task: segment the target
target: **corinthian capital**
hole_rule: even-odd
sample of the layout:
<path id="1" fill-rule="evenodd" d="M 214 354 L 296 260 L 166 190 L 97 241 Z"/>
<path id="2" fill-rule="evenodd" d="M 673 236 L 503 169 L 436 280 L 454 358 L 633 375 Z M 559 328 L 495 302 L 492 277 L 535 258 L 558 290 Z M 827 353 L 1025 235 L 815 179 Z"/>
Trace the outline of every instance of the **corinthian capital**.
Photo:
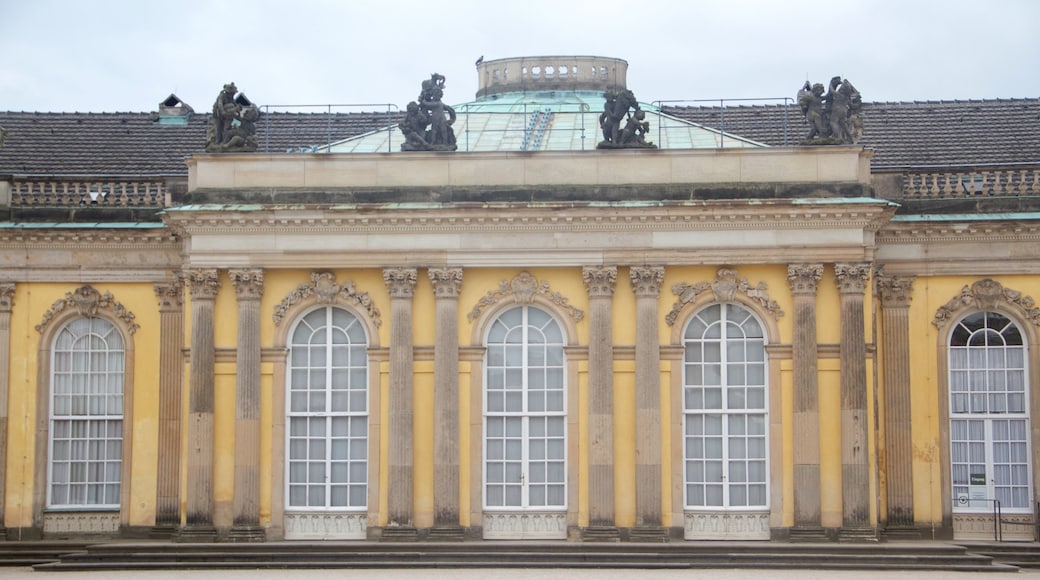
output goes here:
<path id="1" fill-rule="evenodd" d="M 236 290 L 238 299 L 258 299 L 263 295 L 264 277 L 263 270 L 259 268 L 253 268 L 249 269 L 233 269 L 229 270 L 229 276 Z"/>
<path id="2" fill-rule="evenodd" d="M 0 283 L 0 312 L 11 312 L 13 305 L 13 298 L 15 291 L 15 283 Z"/>
<path id="3" fill-rule="evenodd" d="M 837 263 L 835 266 L 835 277 L 840 293 L 861 293 L 865 292 L 870 275 L 870 263 Z"/>
<path id="4" fill-rule="evenodd" d="M 457 298 L 460 292 L 462 283 L 463 272 L 462 268 L 456 267 L 450 268 L 429 268 L 428 273 L 429 277 L 434 288 L 434 293 L 437 298 Z"/>
<path id="5" fill-rule="evenodd" d="M 913 283 L 916 279 L 916 276 L 910 275 L 887 275 L 879 273 L 876 279 L 876 286 L 881 297 L 882 304 L 883 308 L 905 307 L 909 306 L 913 289 Z"/>
<path id="6" fill-rule="evenodd" d="M 414 293 L 414 287 L 417 281 L 417 270 L 414 268 L 384 268 L 383 273 L 384 281 L 389 291 L 391 298 L 412 298 Z"/>
<path id="7" fill-rule="evenodd" d="M 823 264 L 793 264 L 788 266 L 788 279 L 791 289 L 794 294 L 807 294 L 814 295 L 817 293 L 818 283 L 822 278 L 823 270 Z"/>
<path id="8" fill-rule="evenodd" d="M 214 299 L 219 291 L 220 285 L 218 269 L 190 269 L 185 271 L 186 277 L 190 287 L 191 296 L 193 300 L 206 299 Z"/>
<path id="9" fill-rule="evenodd" d="M 643 297 L 657 297 L 660 293 L 661 286 L 663 282 L 665 268 L 660 266 L 647 266 L 643 267 L 635 266 L 630 268 L 630 281 L 636 296 Z"/>
<path id="10" fill-rule="evenodd" d="M 590 297 L 605 297 L 609 298 L 613 295 L 617 277 L 617 268 L 605 266 L 594 266 L 592 267 L 583 267 L 582 272 L 583 280 Z"/>

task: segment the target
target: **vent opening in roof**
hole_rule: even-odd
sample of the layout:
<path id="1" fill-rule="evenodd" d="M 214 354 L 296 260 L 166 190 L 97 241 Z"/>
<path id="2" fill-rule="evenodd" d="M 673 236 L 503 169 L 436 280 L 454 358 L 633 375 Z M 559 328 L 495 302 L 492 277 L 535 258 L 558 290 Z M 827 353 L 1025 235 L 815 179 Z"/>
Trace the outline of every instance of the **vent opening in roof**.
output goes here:
<path id="1" fill-rule="evenodd" d="M 158 123 L 161 125 L 179 125 L 186 126 L 191 116 L 194 112 L 193 108 L 179 99 L 175 94 L 170 94 L 166 99 L 159 103 L 159 108 Z"/>

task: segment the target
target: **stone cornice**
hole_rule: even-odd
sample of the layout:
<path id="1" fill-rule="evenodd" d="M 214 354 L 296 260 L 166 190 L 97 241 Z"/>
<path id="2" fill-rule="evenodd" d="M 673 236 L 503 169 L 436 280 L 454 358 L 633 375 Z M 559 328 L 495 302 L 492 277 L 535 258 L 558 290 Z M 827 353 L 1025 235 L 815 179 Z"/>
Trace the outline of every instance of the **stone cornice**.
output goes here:
<path id="1" fill-rule="evenodd" d="M 391 233 L 432 234 L 467 232 L 493 232 L 696 231 L 741 229 L 770 230 L 857 228 L 877 232 L 895 212 L 895 207 L 884 201 L 815 203 L 811 201 L 767 200 L 752 203 L 742 200 L 639 203 L 559 203 L 427 204 L 421 207 L 403 207 L 399 205 L 365 204 L 326 207 L 304 206 L 274 206 L 254 211 L 244 211 L 234 206 L 204 206 L 197 209 L 171 212 L 163 216 L 167 223 L 188 235 L 223 234 L 268 234 L 275 228 L 281 233 L 336 234 L 368 234 Z"/>
<path id="2" fill-rule="evenodd" d="M 107 250 L 118 249 L 176 249 L 181 247 L 183 241 L 167 228 L 158 228 L 147 230 L 99 229 L 35 228 L 0 230 L 0 249 L 20 248 L 43 249 L 87 249 L 94 248 Z"/>
<path id="3" fill-rule="evenodd" d="M 1040 241 L 1040 221 L 1001 220 L 995 215 L 993 220 L 980 221 L 974 220 L 934 222 L 890 222 L 877 232 L 876 237 L 878 245 L 891 244 L 950 243 L 1011 242 L 1031 242 Z"/>

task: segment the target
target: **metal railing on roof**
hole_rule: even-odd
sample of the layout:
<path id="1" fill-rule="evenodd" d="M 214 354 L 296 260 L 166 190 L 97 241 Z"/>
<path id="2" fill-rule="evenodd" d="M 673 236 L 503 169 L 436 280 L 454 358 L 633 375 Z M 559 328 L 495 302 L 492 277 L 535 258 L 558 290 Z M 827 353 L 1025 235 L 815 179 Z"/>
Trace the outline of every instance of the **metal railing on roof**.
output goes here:
<path id="1" fill-rule="evenodd" d="M 781 128 L 782 134 L 782 146 L 790 146 L 789 130 L 790 124 L 790 108 L 795 99 L 788 97 L 764 97 L 759 98 L 715 99 L 671 100 L 661 100 L 653 101 L 653 105 L 661 110 L 665 106 L 674 106 L 691 103 L 713 103 L 711 108 L 719 110 L 719 121 L 718 126 L 711 127 L 720 131 L 721 148 L 724 148 L 724 141 L 726 134 L 737 135 L 741 127 L 747 127 L 743 123 L 735 127 L 727 127 L 725 112 L 730 103 L 742 103 L 771 104 L 782 105 L 783 111 Z M 773 126 L 772 121 L 766 122 Z M 660 125 L 658 129 L 660 139 Z"/>
<path id="2" fill-rule="evenodd" d="M 271 153 L 271 140 L 272 133 L 270 113 L 274 111 L 286 113 L 297 112 L 308 112 L 314 109 L 325 109 L 326 130 L 324 142 L 319 144 L 312 143 L 295 145 L 291 147 L 289 152 L 294 149 L 298 152 L 316 151 L 319 145 L 327 145 L 342 138 L 335 135 L 333 129 L 333 120 L 335 116 L 345 115 L 342 110 L 348 111 L 376 107 L 385 108 L 386 126 L 384 130 L 391 131 L 397 128 L 393 120 L 395 111 L 400 112 L 400 108 L 396 105 L 391 103 L 361 103 L 357 104 L 291 105 L 262 105 L 264 124 L 264 137 L 263 150 L 267 153 Z"/>
<path id="3" fill-rule="evenodd" d="M 487 140 L 477 140 L 478 134 L 498 135 L 490 141 L 496 144 L 496 150 L 536 151 L 553 149 L 582 150 L 593 148 L 598 140 L 600 111 L 591 106 L 587 100 L 570 100 L 560 99 L 548 104 L 535 101 L 517 103 L 513 110 L 495 110 L 495 103 L 480 101 L 457 105 L 456 138 L 459 152 L 488 150 Z M 264 131 L 261 145 L 263 152 L 329 152 L 331 144 L 375 133 L 387 133 L 382 151 L 395 152 L 404 140 L 396 123 L 402 113 L 398 105 L 383 103 L 370 104 L 265 105 L 262 124 Z M 717 148 L 725 148 L 727 139 L 739 139 L 743 130 L 752 135 L 766 133 L 779 136 L 770 141 L 782 141 L 783 147 L 790 144 L 790 109 L 793 99 L 789 97 L 770 98 L 661 100 L 651 102 L 652 111 L 662 114 L 656 119 L 657 145 L 667 147 L 664 143 L 666 132 L 695 124 L 718 135 Z M 780 118 L 769 116 L 751 121 L 746 115 L 726 115 L 727 108 L 743 107 L 745 103 L 774 104 L 782 108 Z M 578 113 L 578 120 L 573 126 L 563 127 L 554 123 L 551 131 L 557 143 L 571 143 L 566 146 L 543 145 L 549 124 L 554 114 L 564 112 Z M 491 123 L 476 128 L 468 121 L 473 115 L 504 116 L 523 116 L 523 124 Z M 283 118 L 272 124 L 272 113 L 316 111 L 325 118 L 317 122 L 311 117 L 296 125 Z M 677 107 L 685 103 L 713 104 L 693 116 L 670 116 L 664 107 Z M 349 122 L 361 114 L 358 110 L 367 108 L 369 115 L 382 117 L 383 123 L 371 122 L 359 129 L 358 124 L 365 125 L 365 121 Z M 324 123 L 324 131 L 314 130 L 319 123 Z M 574 136 L 570 139 L 558 137 L 568 132 Z M 502 147 L 502 143 L 512 144 L 514 148 Z M 378 106 L 381 111 L 371 111 Z"/>

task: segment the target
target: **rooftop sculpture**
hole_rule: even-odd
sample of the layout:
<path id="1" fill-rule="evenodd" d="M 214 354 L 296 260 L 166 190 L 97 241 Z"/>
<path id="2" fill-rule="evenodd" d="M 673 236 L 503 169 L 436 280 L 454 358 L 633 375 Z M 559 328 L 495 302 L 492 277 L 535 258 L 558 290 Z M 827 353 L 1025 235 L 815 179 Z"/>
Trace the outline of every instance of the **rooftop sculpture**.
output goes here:
<path id="1" fill-rule="evenodd" d="M 798 103 L 810 127 L 809 132 L 802 144 L 807 145 L 852 144 L 858 143 L 862 135 L 862 121 L 861 117 L 862 101 L 860 93 L 847 79 L 843 80 L 839 75 L 831 78 L 829 90 L 825 96 L 823 84 L 811 84 L 807 80 L 797 95 Z"/>
<path id="2" fill-rule="evenodd" d="M 631 90 L 624 89 L 620 90 L 609 90 L 604 93 L 605 102 L 603 111 L 600 115 L 599 120 L 604 140 L 597 145 L 597 149 L 638 148 L 657 148 L 653 143 L 646 141 L 645 137 L 649 130 L 649 122 L 645 120 L 645 112 L 640 109 L 639 104 Z"/>
<path id="3" fill-rule="evenodd" d="M 434 72 L 430 79 L 422 81 L 422 89 L 417 100 L 408 103 L 405 117 L 398 125 L 405 137 L 405 141 L 401 146 L 401 151 L 455 151 L 457 147 L 456 140 L 452 126 L 456 120 L 456 113 L 452 107 L 442 102 L 445 77 Z"/>
<path id="4" fill-rule="evenodd" d="M 206 148 L 206 152 L 249 152 L 256 151 L 258 146 L 256 138 L 256 123 L 260 115 L 259 109 L 243 93 L 239 93 L 235 82 L 226 83 L 214 103 L 208 132 Z"/>

